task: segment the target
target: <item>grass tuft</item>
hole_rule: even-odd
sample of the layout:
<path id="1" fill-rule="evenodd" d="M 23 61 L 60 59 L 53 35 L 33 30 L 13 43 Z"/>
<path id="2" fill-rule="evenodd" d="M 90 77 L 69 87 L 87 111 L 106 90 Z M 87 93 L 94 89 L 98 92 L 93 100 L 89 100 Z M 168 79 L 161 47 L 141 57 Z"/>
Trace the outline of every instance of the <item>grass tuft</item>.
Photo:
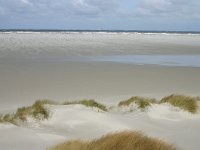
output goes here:
<path id="1" fill-rule="evenodd" d="M 200 97 L 191 97 L 182 95 L 178 95 L 172 94 L 172 95 L 162 98 L 162 99 L 159 103 L 154 99 L 146 98 L 137 96 L 133 97 L 130 98 L 130 99 L 119 102 L 118 107 L 125 106 L 129 106 L 132 104 L 137 104 L 138 108 L 142 110 L 144 110 L 148 107 L 152 105 L 150 104 L 156 103 L 160 104 L 161 103 L 169 103 L 175 106 L 192 113 L 196 113 L 198 110 L 198 101 L 200 101 Z M 18 108 L 15 114 L 9 114 L 1 115 L 0 113 L 0 123 L 5 122 L 9 122 L 15 124 L 19 121 L 27 121 L 27 117 L 32 117 L 39 120 L 48 119 L 49 117 L 49 111 L 45 108 L 45 104 L 56 105 L 60 104 L 50 100 L 38 100 L 31 106 Z M 86 100 L 76 101 L 66 102 L 62 103 L 62 105 L 66 105 L 79 104 L 83 105 L 87 107 L 94 107 L 99 109 L 103 111 L 108 111 L 108 110 L 107 106 L 95 101 L 95 100 L 90 99 L 92 100 Z"/>
<path id="2" fill-rule="evenodd" d="M 4 122 L 3 121 L 3 116 L 4 115 L 0 114 L 0 123 Z"/>
<path id="3" fill-rule="evenodd" d="M 134 103 L 138 105 L 138 108 L 143 109 L 147 108 L 147 107 L 151 106 L 152 103 L 156 103 L 156 100 L 154 99 L 147 98 L 136 96 L 135 97 L 131 97 L 130 99 L 123 101 L 119 102 L 118 106 L 128 106 Z"/>
<path id="4" fill-rule="evenodd" d="M 108 111 L 107 110 L 106 106 L 102 104 L 97 102 L 94 100 L 84 100 L 80 101 L 80 104 L 85 105 L 87 107 L 95 107 L 100 109 L 104 111 Z"/>
<path id="5" fill-rule="evenodd" d="M 87 141 L 77 140 L 68 141 L 64 143 L 57 145 L 54 147 L 47 150 L 176 150 L 175 146 L 174 146 L 163 141 L 159 139 L 151 138 L 142 134 L 143 133 L 138 132 L 124 131 L 125 132 L 120 132 L 106 135 L 101 137 L 100 139 L 96 139 L 91 141 Z"/>
<path id="6" fill-rule="evenodd" d="M 196 113 L 198 109 L 198 102 L 197 104 L 198 99 L 197 97 L 193 97 L 181 95 L 177 95 L 173 94 L 172 95 L 165 97 L 161 100 L 161 103 L 166 103 L 166 102 L 171 104 L 172 105 L 176 107 L 178 107 L 184 110 L 188 111 L 192 113 Z"/>
<path id="7" fill-rule="evenodd" d="M 56 146 L 49 149 L 46 150 L 87 150 L 87 146 L 89 145 L 89 142 L 80 140 L 71 140 L 73 141 L 69 141 L 61 144 L 56 145 Z"/>
<path id="8" fill-rule="evenodd" d="M 0 123 L 9 122 L 13 124 L 15 124 L 14 118 L 14 114 L 8 114 L 2 115 L 1 113 L 0 118 Z"/>
<path id="9" fill-rule="evenodd" d="M 19 108 L 18 109 L 14 116 L 15 119 L 19 119 L 23 121 L 26 121 L 28 116 L 30 116 L 40 120 L 47 119 L 49 117 L 49 113 L 47 109 L 43 106 L 46 104 L 54 104 L 54 102 L 46 100 L 39 100 L 35 102 L 32 106 Z"/>
<path id="10" fill-rule="evenodd" d="M 43 106 L 46 104 L 56 104 L 55 102 L 47 100 L 39 100 L 35 102 L 32 106 L 26 107 L 22 107 L 17 109 L 16 113 L 12 114 L 10 114 L 0 115 L 0 122 L 9 122 L 17 125 L 18 123 L 16 122 L 21 121 L 27 121 L 27 117 L 31 117 L 35 118 L 39 120 L 47 119 L 49 117 L 49 113 L 47 109 Z"/>
<path id="11" fill-rule="evenodd" d="M 108 111 L 107 107 L 104 105 L 95 101 L 96 100 L 83 100 L 79 101 L 75 101 L 69 102 L 64 102 L 63 105 L 68 105 L 77 104 L 81 104 L 87 107 L 94 107 L 99 108 L 99 109 L 104 111 Z"/>

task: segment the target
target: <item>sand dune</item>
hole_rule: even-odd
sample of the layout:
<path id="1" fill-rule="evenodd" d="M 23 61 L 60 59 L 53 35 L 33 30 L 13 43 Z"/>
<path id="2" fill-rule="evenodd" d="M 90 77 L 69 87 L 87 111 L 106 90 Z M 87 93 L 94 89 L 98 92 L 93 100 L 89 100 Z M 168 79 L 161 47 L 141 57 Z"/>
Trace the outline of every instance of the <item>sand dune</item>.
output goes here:
<path id="1" fill-rule="evenodd" d="M 100 137 L 101 135 L 116 131 L 122 131 L 126 130 L 141 131 L 153 137 L 157 137 L 174 144 L 183 150 L 191 149 L 194 150 L 198 150 L 199 146 L 199 142 L 196 141 L 199 137 L 198 131 L 200 130 L 199 126 L 200 120 L 200 113 L 194 114 L 181 110 L 168 104 L 155 104 L 153 105 L 145 111 L 122 112 L 118 110 L 106 112 L 99 111 L 95 108 L 89 108 L 79 104 L 77 105 L 49 105 L 45 106 L 51 111 L 51 116 L 48 120 L 40 121 L 39 122 L 35 120 L 30 118 L 27 123 L 23 124 L 19 127 L 13 125 L 7 124 L 0 124 L 0 132 L 1 138 L 4 137 L 0 142 L 1 148 L 6 149 L 13 149 L 20 150 L 31 149 L 44 150 L 45 148 L 68 139 L 75 139 L 79 138 L 86 139 L 90 139 Z"/>

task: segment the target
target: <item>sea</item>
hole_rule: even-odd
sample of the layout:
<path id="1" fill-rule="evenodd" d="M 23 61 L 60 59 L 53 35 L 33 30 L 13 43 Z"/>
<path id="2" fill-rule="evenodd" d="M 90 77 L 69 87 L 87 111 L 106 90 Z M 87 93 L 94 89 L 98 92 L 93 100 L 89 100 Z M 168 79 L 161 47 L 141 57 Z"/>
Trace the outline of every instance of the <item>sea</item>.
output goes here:
<path id="1" fill-rule="evenodd" d="M 26 58 L 30 61 L 50 61 L 54 62 L 69 61 L 81 61 L 88 62 L 92 61 L 101 62 L 109 62 L 142 65 L 150 65 L 173 66 L 200 67 L 200 31 L 153 31 L 131 30 L 47 30 L 39 29 L 35 30 L 31 29 L 0 29 L 0 62 L 10 57 L 15 58 L 12 60 L 25 60 Z"/>

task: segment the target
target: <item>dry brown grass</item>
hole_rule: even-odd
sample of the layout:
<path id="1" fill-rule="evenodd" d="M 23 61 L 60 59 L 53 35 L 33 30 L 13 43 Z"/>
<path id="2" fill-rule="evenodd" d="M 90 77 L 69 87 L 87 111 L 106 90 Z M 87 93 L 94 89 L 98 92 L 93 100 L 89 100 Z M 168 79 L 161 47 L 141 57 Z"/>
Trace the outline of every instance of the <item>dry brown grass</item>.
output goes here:
<path id="1" fill-rule="evenodd" d="M 58 145 L 52 148 L 48 149 L 49 150 L 177 150 L 176 147 L 161 140 L 153 138 L 148 137 L 139 132 L 125 131 L 123 132 L 115 133 L 104 136 L 99 139 L 97 139 L 90 141 L 83 141 L 79 140 L 69 141 Z"/>
<path id="2" fill-rule="evenodd" d="M 72 141 L 70 141 L 57 145 L 56 146 L 49 149 L 46 150 L 86 150 L 86 149 L 89 144 L 89 143 L 88 141 L 74 140 Z"/>
<path id="3" fill-rule="evenodd" d="M 167 102 L 176 107 L 178 107 L 184 110 L 188 111 L 192 113 L 196 113 L 198 109 L 198 105 L 197 100 L 198 102 L 198 97 L 193 97 L 181 95 L 177 95 L 173 94 L 172 95 L 165 97 L 161 100 L 161 103 L 165 103 Z"/>

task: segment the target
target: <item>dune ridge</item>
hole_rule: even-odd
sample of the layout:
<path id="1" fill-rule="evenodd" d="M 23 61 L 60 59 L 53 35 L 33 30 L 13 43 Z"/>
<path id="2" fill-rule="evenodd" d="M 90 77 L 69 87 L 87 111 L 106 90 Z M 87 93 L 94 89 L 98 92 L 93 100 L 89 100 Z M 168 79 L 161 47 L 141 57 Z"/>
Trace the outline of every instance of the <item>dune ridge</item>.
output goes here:
<path id="1" fill-rule="evenodd" d="M 133 111 L 133 107 L 135 107 L 135 110 L 139 110 L 144 111 L 150 107 L 154 104 L 160 105 L 159 104 L 167 103 L 174 107 L 175 107 L 193 114 L 197 113 L 199 108 L 198 104 L 199 98 L 200 97 L 193 97 L 181 95 L 174 94 L 165 97 L 160 100 L 161 101 L 152 98 L 148 98 L 136 96 L 131 98 L 127 100 L 120 101 L 117 106 L 107 106 L 96 101 L 91 99 L 89 100 L 72 101 L 68 101 L 61 103 L 56 102 L 51 100 L 39 100 L 35 102 L 32 106 L 18 108 L 16 112 L 17 113 L 0 115 L 0 123 L 5 122 L 9 122 L 16 125 L 20 125 L 20 122 L 28 121 L 27 120 L 28 117 L 31 117 L 37 120 L 41 120 L 48 119 L 50 116 L 50 110 L 44 105 L 82 105 L 88 107 L 95 108 L 99 111 L 104 112 L 113 112 L 113 110 L 123 110 L 125 107 L 128 113 Z"/>
<path id="2" fill-rule="evenodd" d="M 66 101 L 61 103 L 48 100 L 41 100 L 37 101 L 31 106 L 19 108 L 16 113 L 9 115 L 13 116 L 14 124 L 10 121 L 6 121 L 4 117 L 1 117 L 0 130 L 0 134 L 2 137 L 0 141 L 0 146 L 4 149 L 11 149 L 15 146 L 17 150 L 27 150 L 27 148 L 31 150 L 44 150 L 48 147 L 52 147 L 53 145 L 74 139 L 83 139 L 91 141 L 109 133 L 118 133 L 122 131 L 143 131 L 147 136 L 160 139 L 165 141 L 168 143 L 172 143 L 183 150 L 191 149 L 198 150 L 200 144 L 193 139 L 199 139 L 199 134 L 198 134 L 200 117 L 199 108 L 199 97 L 193 97 L 198 104 L 198 108 L 197 112 L 193 113 L 182 108 L 173 105 L 168 102 L 162 103 L 158 100 L 153 101 L 148 101 L 149 98 L 142 97 L 133 97 L 122 101 L 123 103 L 130 102 L 128 106 L 119 106 L 120 102 L 114 105 L 105 105 L 94 100 Z M 169 97 L 181 96 L 174 94 Z M 149 102 L 148 106 L 145 102 Z M 103 110 L 104 106 L 107 110 Z M 137 98 L 137 100 L 133 99 Z"/>

